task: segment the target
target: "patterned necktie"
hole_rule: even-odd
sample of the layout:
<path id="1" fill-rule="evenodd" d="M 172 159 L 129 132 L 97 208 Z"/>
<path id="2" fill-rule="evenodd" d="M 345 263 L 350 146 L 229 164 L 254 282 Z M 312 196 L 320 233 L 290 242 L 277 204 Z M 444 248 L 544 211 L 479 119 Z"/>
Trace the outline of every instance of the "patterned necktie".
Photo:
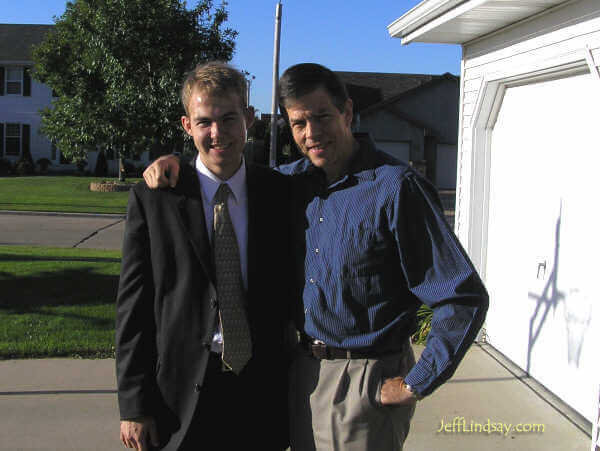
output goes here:
<path id="1" fill-rule="evenodd" d="M 213 238 L 214 260 L 216 275 L 216 289 L 219 302 L 220 318 L 223 331 L 223 361 L 234 373 L 238 374 L 251 357 L 251 340 L 247 318 L 244 306 L 244 295 L 239 254 L 236 237 L 227 207 L 227 199 L 231 192 L 230 188 L 226 183 L 222 183 L 215 194 L 214 203 L 214 231 Z"/>

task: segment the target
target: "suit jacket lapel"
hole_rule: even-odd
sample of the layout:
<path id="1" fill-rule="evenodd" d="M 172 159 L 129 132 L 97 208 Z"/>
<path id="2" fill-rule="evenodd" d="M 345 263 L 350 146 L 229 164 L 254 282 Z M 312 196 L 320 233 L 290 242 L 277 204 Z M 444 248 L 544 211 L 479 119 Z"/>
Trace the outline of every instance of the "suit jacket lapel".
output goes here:
<path id="1" fill-rule="evenodd" d="M 262 210 L 265 206 L 264 183 L 262 183 L 256 167 L 247 162 L 247 166 L 246 177 L 248 201 L 248 240 L 247 249 L 248 287 L 248 292 L 252 292 L 253 284 L 256 280 L 257 272 L 265 269 L 256 264 L 259 260 L 260 245 L 264 242 L 261 236 L 265 223 L 260 221 L 264 214 Z"/>
<path id="2" fill-rule="evenodd" d="M 174 189 L 176 193 L 180 195 L 177 212 L 180 221 L 187 234 L 196 255 L 209 278 L 214 282 L 214 271 L 212 263 L 210 243 L 208 237 L 200 185 L 195 169 L 192 165 L 181 165 L 180 178 L 178 183 Z"/>

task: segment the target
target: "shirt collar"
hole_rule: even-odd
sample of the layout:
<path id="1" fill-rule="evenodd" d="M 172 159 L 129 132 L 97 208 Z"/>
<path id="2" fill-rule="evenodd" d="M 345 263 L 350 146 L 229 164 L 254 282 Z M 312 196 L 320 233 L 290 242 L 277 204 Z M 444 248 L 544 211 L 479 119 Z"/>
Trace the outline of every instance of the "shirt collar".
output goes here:
<path id="1" fill-rule="evenodd" d="M 328 187 L 330 190 L 345 183 L 350 179 L 358 179 L 375 180 L 376 154 L 376 149 L 374 144 L 368 133 L 354 133 L 354 137 L 359 144 L 359 148 L 354 153 L 349 164 L 346 174 Z"/>
<path id="2" fill-rule="evenodd" d="M 355 133 L 354 136 L 359 144 L 359 148 L 355 153 L 349 165 L 348 174 L 357 178 L 369 179 L 371 180 L 375 179 L 375 169 L 377 165 L 377 160 L 376 149 L 374 144 L 368 133 Z"/>
<path id="3" fill-rule="evenodd" d="M 244 157 L 242 155 L 242 161 L 239 169 L 227 180 L 223 181 L 208 169 L 201 160 L 199 154 L 197 155 L 195 165 L 204 198 L 212 202 L 219 186 L 222 182 L 228 184 L 233 194 L 234 202 L 239 203 L 243 199 L 243 195 L 246 185 L 246 169 Z"/>

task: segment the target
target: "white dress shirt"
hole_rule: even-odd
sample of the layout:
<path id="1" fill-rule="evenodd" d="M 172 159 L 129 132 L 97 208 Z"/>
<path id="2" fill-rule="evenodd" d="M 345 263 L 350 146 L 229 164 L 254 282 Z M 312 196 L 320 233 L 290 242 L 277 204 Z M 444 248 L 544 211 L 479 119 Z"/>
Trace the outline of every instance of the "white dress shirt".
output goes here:
<path id="1" fill-rule="evenodd" d="M 247 264 L 248 218 L 248 205 L 245 161 L 243 157 L 240 168 L 227 180 L 222 180 L 210 171 L 203 163 L 198 154 L 195 164 L 201 188 L 205 218 L 209 240 L 212 244 L 214 209 L 214 198 L 220 183 L 227 183 L 233 194 L 228 197 L 227 206 L 234 230 L 239 250 L 242 279 L 244 289 L 247 290 L 248 285 Z M 210 351 L 222 353 L 222 328 L 218 322 Z"/>

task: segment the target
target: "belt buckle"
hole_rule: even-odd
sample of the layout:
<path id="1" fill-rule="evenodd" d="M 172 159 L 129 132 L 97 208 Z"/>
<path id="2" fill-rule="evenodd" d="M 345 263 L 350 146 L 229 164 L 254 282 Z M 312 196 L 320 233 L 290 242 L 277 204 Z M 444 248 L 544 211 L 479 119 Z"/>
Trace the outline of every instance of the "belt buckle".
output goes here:
<path id="1" fill-rule="evenodd" d="M 311 350 L 314 357 L 320 360 L 327 359 L 329 359 L 328 351 L 327 347 L 325 343 L 321 341 L 316 340 L 309 346 L 311 346 Z"/>

